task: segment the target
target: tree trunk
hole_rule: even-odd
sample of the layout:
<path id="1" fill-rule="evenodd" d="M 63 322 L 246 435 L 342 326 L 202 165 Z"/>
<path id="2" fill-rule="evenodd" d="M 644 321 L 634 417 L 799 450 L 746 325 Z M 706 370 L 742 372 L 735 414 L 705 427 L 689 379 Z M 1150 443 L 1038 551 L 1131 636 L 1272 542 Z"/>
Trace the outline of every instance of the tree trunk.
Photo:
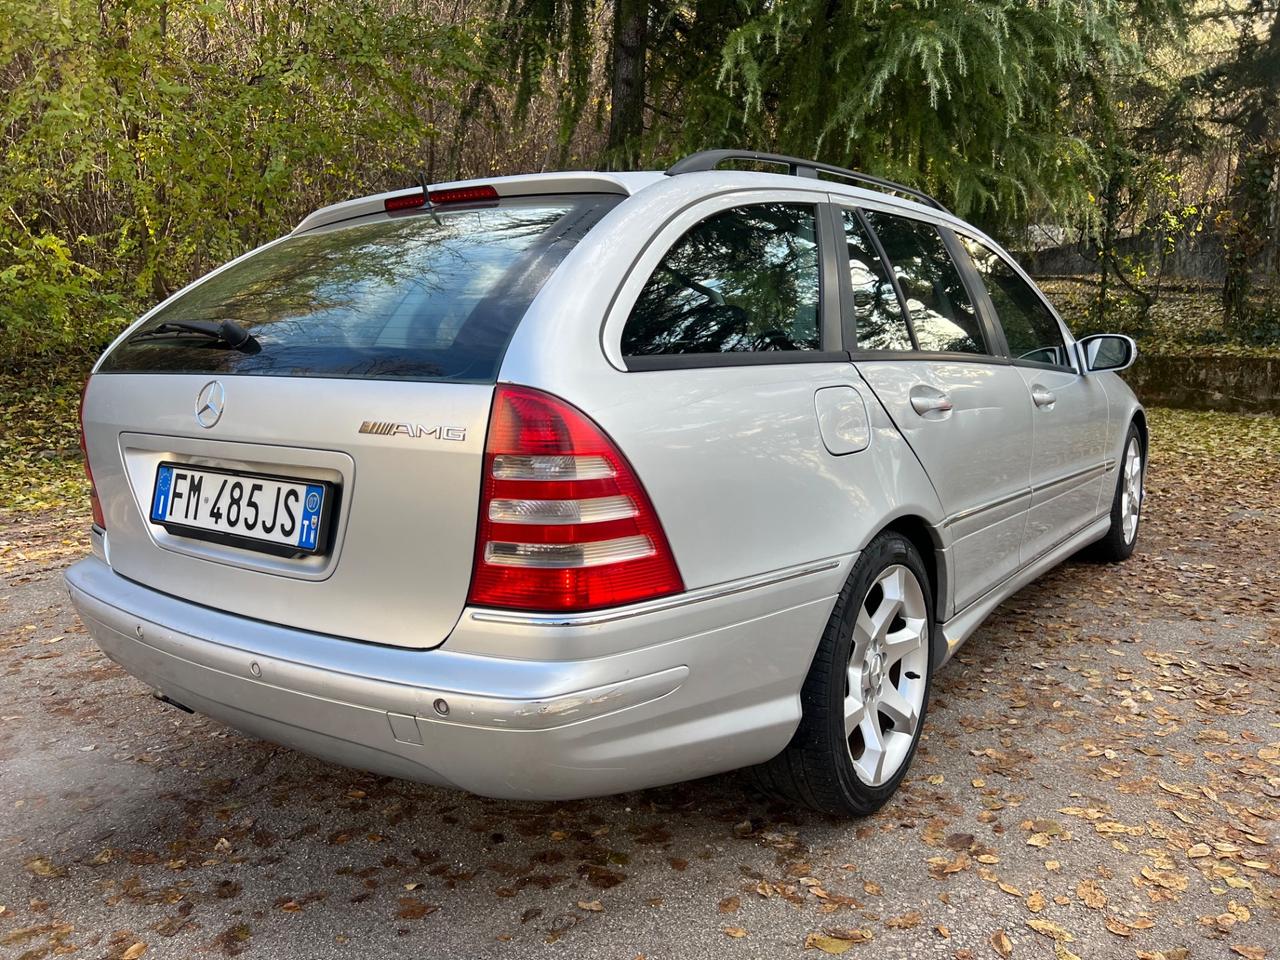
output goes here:
<path id="1" fill-rule="evenodd" d="M 648 42 L 648 0 L 615 0 L 611 58 L 611 107 L 607 145 L 609 165 L 616 167 L 632 167 L 639 161 L 639 142 L 644 130 L 644 101 L 646 90 L 646 61 Z"/>
<path id="2" fill-rule="evenodd" d="M 1240 154 L 1236 173 L 1228 199 L 1228 214 L 1225 241 L 1225 271 L 1223 291 L 1223 306 L 1227 325 L 1242 334 L 1250 334 L 1254 319 L 1251 301 L 1254 284 L 1253 272 L 1261 266 L 1275 241 L 1270 217 L 1276 167 L 1280 159 L 1273 137 L 1277 134 L 1276 117 L 1280 112 L 1280 91 L 1273 84 L 1261 83 L 1242 116 Z M 1273 15 L 1266 40 L 1253 55 L 1259 65 L 1280 63 L 1280 12 Z"/>
<path id="3" fill-rule="evenodd" d="M 1120 176 L 1113 170 L 1108 177 L 1103 200 L 1103 228 L 1099 248 L 1099 262 L 1100 274 L 1098 292 L 1094 307 L 1094 322 L 1099 328 L 1109 329 L 1107 321 L 1110 274 L 1116 238 L 1120 184 Z M 1117 160 L 1113 154 L 1109 159 L 1113 165 Z"/>

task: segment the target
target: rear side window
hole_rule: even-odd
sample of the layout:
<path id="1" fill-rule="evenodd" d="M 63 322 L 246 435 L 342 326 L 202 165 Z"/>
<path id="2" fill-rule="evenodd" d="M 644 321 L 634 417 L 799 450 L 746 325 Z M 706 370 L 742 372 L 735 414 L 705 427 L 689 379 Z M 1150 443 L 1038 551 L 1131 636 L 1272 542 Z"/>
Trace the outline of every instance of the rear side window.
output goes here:
<path id="1" fill-rule="evenodd" d="M 622 333 L 622 352 L 628 356 L 819 350 L 819 264 L 816 234 L 816 209 L 811 205 L 761 202 L 720 212 L 695 225 L 670 249 L 644 287 Z"/>
<path id="2" fill-rule="evenodd" d="M 1014 359 L 1068 368 L 1072 367 L 1058 321 L 1040 296 L 1017 272 L 1005 258 L 977 240 L 961 235 L 962 242 L 971 257 L 993 303 Z"/>
<path id="3" fill-rule="evenodd" d="M 602 196 L 514 199 L 495 205 L 404 214 L 289 238 L 227 269 L 165 305 L 106 357 L 100 370 L 108 372 L 170 372 L 494 382 L 509 338 L 533 298 L 565 255 L 619 198 Z M 229 319 L 252 334 L 257 349 L 239 350 L 180 326 L 191 322 L 216 324 Z"/>
<path id="4" fill-rule="evenodd" d="M 853 312 L 857 349 L 861 351 L 912 350 L 913 344 L 909 328 L 891 279 L 878 252 L 874 247 L 855 213 L 845 210 L 843 216 L 853 302 L 845 308 Z"/>
<path id="5" fill-rule="evenodd" d="M 879 239 L 896 274 L 905 299 L 910 320 L 920 351 L 983 354 L 988 352 L 971 298 L 937 228 L 929 223 L 874 211 L 866 211 L 866 218 Z"/>

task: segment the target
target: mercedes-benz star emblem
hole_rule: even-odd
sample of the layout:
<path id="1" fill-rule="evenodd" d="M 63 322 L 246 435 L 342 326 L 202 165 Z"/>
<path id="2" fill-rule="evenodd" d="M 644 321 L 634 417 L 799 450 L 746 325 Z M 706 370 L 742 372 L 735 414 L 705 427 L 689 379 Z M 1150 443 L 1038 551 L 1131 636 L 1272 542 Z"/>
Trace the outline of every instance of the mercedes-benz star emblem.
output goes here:
<path id="1" fill-rule="evenodd" d="M 212 428 L 218 423 L 225 408 L 226 397 L 224 386 L 217 380 L 208 382 L 198 393 L 195 406 L 195 417 L 198 424 L 206 428 Z"/>

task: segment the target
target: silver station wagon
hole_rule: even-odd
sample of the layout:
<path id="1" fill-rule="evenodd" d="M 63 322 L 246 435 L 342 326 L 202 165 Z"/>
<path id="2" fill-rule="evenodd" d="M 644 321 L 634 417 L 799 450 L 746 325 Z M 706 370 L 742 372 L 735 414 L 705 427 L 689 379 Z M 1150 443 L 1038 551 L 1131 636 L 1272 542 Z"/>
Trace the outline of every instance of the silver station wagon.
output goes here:
<path id="1" fill-rule="evenodd" d="M 289 234 L 220 268 L 154 308 L 107 349 L 86 385 L 81 420 L 94 501 L 93 554 L 67 572 L 72 600 L 100 648 L 169 703 L 344 765 L 502 798 L 561 799 L 619 792 L 753 766 L 766 789 L 836 815 L 863 815 L 883 805 L 906 773 L 921 734 L 932 676 L 1002 600 L 1084 546 L 1113 562 L 1132 553 L 1140 515 L 1147 429 L 1142 409 L 1116 372 L 1134 360 L 1133 341 L 1109 334 L 1076 341 L 1035 285 L 997 244 L 919 191 L 801 158 L 708 150 L 661 172 L 545 174 L 417 187 L 319 209 Z"/>

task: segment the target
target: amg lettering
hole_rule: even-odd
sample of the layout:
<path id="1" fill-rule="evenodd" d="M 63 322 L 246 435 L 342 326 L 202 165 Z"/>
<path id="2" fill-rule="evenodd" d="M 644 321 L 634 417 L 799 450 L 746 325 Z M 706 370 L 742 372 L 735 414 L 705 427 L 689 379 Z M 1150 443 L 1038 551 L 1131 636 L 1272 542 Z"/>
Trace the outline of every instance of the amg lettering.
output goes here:
<path id="1" fill-rule="evenodd" d="M 417 439 L 425 438 L 450 441 L 466 441 L 466 428 L 462 427 L 438 425 L 428 426 L 421 424 L 406 422 L 376 421 L 363 421 L 358 429 L 359 433 L 380 436 L 393 436 L 400 435 Z"/>

